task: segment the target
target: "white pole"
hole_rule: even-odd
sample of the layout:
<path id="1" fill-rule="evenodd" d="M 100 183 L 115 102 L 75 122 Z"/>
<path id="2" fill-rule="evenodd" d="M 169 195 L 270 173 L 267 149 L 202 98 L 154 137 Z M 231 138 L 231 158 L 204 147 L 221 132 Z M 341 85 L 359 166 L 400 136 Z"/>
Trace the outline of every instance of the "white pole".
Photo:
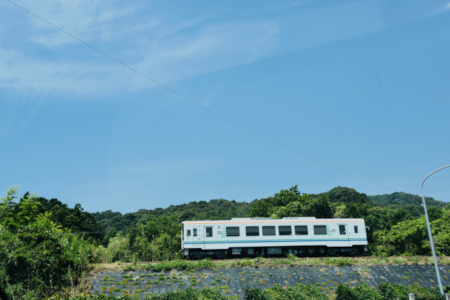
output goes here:
<path id="1" fill-rule="evenodd" d="M 424 183 L 427 179 L 429 177 L 433 174 L 439 171 L 448 167 L 450 167 L 450 165 L 447 165 L 436 170 L 426 176 L 421 185 L 421 191 L 423 203 L 423 205 L 425 213 L 426 222 L 429 236 L 430 244 L 434 261 L 435 269 L 437 277 L 437 279 L 440 291 L 442 295 L 444 294 L 443 287 L 441 281 L 439 269 L 437 260 L 435 252 L 434 246 L 431 229 L 429 221 L 428 216 L 426 205 L 426 203 L 423 191 L 423 187 Z"/>

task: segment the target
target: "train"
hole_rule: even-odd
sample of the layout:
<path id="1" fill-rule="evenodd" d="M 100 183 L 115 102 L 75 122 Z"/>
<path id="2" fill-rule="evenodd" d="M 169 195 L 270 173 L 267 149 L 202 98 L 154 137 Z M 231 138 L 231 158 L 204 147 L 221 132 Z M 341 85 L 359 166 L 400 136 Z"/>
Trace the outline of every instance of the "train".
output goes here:
<path id="1" fill-rule="evenodd" d="M 368 252 L 368 244 L 365 220 L 356 218 L 326 219 L 318 219 L 314 217 L 285 217 L 281 219 L 263 218 L 234 218 L 230 220 L 218 220 L 186 221 L 182 222 L 181 237 L 181 256 L 185 258 L 200 259 L 207 257 L 215 258 L 238 257 L 282 256 L 290 253 L 297 256 L 324 256 L 349 255 L 354 256 Z"/>

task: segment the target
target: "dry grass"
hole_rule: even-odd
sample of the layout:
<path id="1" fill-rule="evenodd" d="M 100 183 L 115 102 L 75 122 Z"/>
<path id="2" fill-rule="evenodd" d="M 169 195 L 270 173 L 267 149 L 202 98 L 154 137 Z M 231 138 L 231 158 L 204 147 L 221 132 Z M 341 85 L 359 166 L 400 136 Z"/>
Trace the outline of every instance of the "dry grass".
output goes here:
<path id="1" fill-rule="evenodd" d="M 377 266 L 400 265 L 429 265 L 433 264 L 433 258 L 430 256 L 414 256 L 408 257 L 404 256 L 388 257 L 374 257 L 370 256 L 358 257 L 319 257 L 315 258 L 307 257 L 296 257 L 292 255 L 286 258 L 247 258 L 223 260 L 211 260 L 210 267 L 216 270 L 234 267 L 268 267 L 291 266 L 330 266 L 334 267 L 349 266 Z M 88 274 L 93 275 L 103 272 L 120 272 L 133 265 L 131 263 L 118 263 L 94 264 L 92 271 Z M 157 266 L 160 262 L 152 262 L 146 263 L 142 262 L 133 266 L 133 270 L 145 270 L 149 264 Z M 439 265 L 450 265 L 450 256 L 437 257 Z M 198 268 L 202 268 L 200 263 Z"/>

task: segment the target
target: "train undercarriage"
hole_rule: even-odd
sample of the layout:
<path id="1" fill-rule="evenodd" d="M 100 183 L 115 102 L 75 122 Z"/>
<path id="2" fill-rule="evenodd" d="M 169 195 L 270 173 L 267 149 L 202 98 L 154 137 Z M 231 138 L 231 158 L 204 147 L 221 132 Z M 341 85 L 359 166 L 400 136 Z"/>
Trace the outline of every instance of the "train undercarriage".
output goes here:
<path id="1" fill-rule="evenodd" d="M 250 257 L 280 257 L 285 256 L 288 254 L 292 254 L 296 256 L 311 257 L 347 255 L 350 256 L 355 256 L 368 252 L 367 246 L 339 247 L 313 246 L 305 247 L 263 247 L 241 248 L 232 248 L 225 250 L 213 250 L 191 249 L 185 249 L 179 252 L 183 258 L 200 259 L 208 257 L 220 259 L 227 258 Z"/>

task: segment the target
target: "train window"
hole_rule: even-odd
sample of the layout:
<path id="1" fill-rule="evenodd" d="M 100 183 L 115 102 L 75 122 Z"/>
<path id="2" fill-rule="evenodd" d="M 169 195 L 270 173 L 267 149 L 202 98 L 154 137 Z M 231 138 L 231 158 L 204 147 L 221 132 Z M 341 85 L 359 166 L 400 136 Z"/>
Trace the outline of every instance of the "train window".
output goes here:
<path id="1" fill-rule="evenodd" d="M 267 236 L 276 235 L 275 228 L 275 226 L 262 226 L 263 234 L 263 236 Z"/>
<path id="2" fill-rule="evenodd" d="M 298 225 L 300 226 L 295 226 L 295 234 L 298 235 L 308 235 L 308 229 L 306 225 Z"/>
<path id="3" fill-rule="evenodd" d="M 325 235 L 327 234 L 327 230 L 325 225 L 314 225 L 314 234 L 317 235 Z"/>
<path id="4" fill-rule="evenodd" d="M 227 238 L 229 236 L 237 236 L 241 235 L 239 233 L 239 227 L 226 227 L 226 234 Z"/>
<path id="5" fill-rule="evenodd" d="M 292 227 L 290 226 L 281 226 L 277 227 L 279 228 L 279 235 L 292 235 Z"/>
<path id="6" fill-rule="evenodd" d="M 345 225 L 339 225 L 340 236 L 341 235 L 346 235 L 346 230 Z"/>
<path id="7" fill-rule="evenodd" d="M 187 236 L 190 236 L 191 234 L 191 230 L 187 230 Z"/>
<path id="8" fill-rule="evenodd" d="M 246 227 L 246 236 L 259 236 L 259 227 L 257 226 L 250 226 Z"/>
<path id="9" fill-rule="evenodd" d="M 197 230 L 195 227 L 193 230 L 193 236 L 196 237 L 197 237 Z"/>
<path id="10" fill-rule="evenodd" d="M 358 233 L 358 226 L 354 226 L 354 229 L 355 233 Z"/>
<path id="11" fill-rule="evenodd" d="M 206 227 L 206 237 L 212 237 L 213 235 L 213 231 L 212 227 Z"/>

